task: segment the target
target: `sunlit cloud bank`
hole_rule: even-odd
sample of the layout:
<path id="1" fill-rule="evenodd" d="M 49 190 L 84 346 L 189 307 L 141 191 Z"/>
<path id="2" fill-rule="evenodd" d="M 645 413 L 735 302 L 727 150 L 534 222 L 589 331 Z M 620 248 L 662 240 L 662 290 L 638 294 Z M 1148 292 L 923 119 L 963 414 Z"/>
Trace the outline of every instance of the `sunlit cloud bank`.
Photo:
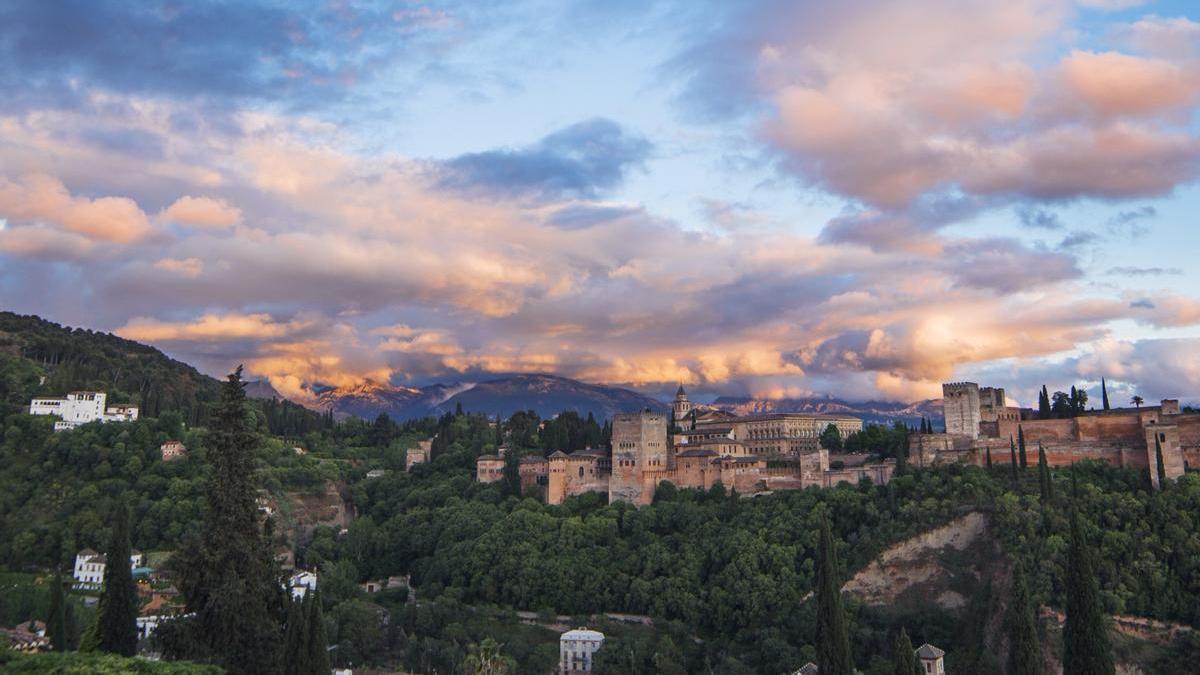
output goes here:
<path id="1" fill-rule="evenodd" d="M 768 162 L 770 177 L 842 205 L 840 214 L 824 222 L 779 223 L 718 194 L 696 194 L 716 228 L 666 215 L 652 200 L 630 199 L 631 187 L 659 179 L 650 167 L 668 144 L 661 132 L 601 113 L 560 121 L 537 139 L 433 157 L 365 147 L 374 124 L 339 113 L 417 44 L 449 53 L 485 24 L 447 8 L 373 21 L 349 5 L 327 25 L 298 21 L 281 5 L 248 10 L 267 36 L 209 37 L 202 15 L 181 36 L 188 49 L 163 56 L 204 75 L 186 83 L 139 78 L 128 53 L 90 42 L 36 64 L 27 56 L 0 68 L 0 80 L 23 92 L 0 113 L 0 299 L 7 306 L 153 343 L 216 374 L 241 361 L 286 395 L 307 401 L 316 386 L 347 385 L 367 379 L 408 383 L 477 379 L 495 373 L 548 372 L 658 391 L 682 381 L 704 391 L 769 396 L 823 394 L 908 400 L 940 394 L 939 382 L 975 373 L 1021 390 L 1045 379 L 1116 380 L 1119 385 L 1167 394 L 1200 395 L 1200 373 L 1184 359 L 1200 317 L 1196 289 L 1177 286 L 1178 269 L 1094 257 L 1095 241 L 1149 228 L 1157 212 L 1148 203 L 1193 182 L 1200 150 L 1193 123 L 1200 86 L 1195 22 L 1151 14 L 1111 20 L 1104 47 L 1072 37 L 1082 9 L 1067 2 L 857 2 L 753 4 L 712 30 L 699 30 L 661 71 L 672 75 L 682 118 L 696 113 L 739 132 Z M 1069 231 L 1052 209 L 1084 201 L 1121 206 L 1129 217 Z M 26 40 L 52 31 L 54 17 L 14 15 L 3 33 Z M 198 55 L 214 52 L 259 64 L 242 73 L 209 73 Z M 958 225 L 1000 211 L 1013 221 L 1011 232 L 973 231 Z M 180 19 L 138 14 L 144 30 L 155 36 Z M 1131 325 L 1143 339 L 1117 335 Z"/>

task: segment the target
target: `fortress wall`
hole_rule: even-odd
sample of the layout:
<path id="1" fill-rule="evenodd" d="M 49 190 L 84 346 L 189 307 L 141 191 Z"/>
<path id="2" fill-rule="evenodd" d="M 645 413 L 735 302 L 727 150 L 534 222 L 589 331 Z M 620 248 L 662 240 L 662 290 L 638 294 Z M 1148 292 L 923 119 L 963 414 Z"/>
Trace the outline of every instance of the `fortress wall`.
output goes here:
<path id="1" fill-rule="evenodd" d="M 1056 419 L 1052 420 L 1027 420 L 1019 423 L 1012 421 L 1001 420 L 997 423 L 999 430 L 998 438 L 1007 443 L 1010 436 L 1014 439 L 1018 439 L 1018 427 L 1023 428 L 1027 449 L 1032 444 L 1034 448 L 1039 440 L 1046 443 L 1077 440 L 1077 430 L 1076 419 Z"/>
<path id="2" fill-rule="evenodd" d="M 1136 442 L 1141 440 L 1143 435 L 1141 419 L 1136 415 L 1101 415 L 1097 416 L 1083 416 L 1075 419 L 1078 427 L 1079 441 L 1121 441 Z"/>

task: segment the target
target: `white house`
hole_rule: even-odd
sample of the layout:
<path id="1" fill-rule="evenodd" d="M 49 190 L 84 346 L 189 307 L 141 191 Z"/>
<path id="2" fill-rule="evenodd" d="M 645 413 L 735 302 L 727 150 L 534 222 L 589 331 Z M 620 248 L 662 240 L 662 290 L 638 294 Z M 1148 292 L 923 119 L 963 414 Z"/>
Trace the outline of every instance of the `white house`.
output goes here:
<path id="1" fill-rule="evenodd" d="M 562 674 L 592 671 L 592 661 L 594 653 L 602 647 L 605 637 L 603 633 L 585 628 L 580 628 L 564 632 L 560 637 L 560 662 L 558 672 Z"/>
<path id="2" fill-rule="evenodd" d="M 915 652 L 921 665 L 922 672 L 928 675 L 944 675 L 944 651 L 927 643 L 925 643 L 916 649 Z"/>
<path id="3" fill-rule="evenodd" d="M 83 549 L 76 555 L 73 576 L 78 583 L 99 586 L 103 581 L 106 564 L 106 555 L 90 549 Z M 139 551 L 135 549 L 131 551 L 130 560 L 131 571 L 135 568 L 142 566 L 144 561 L 144 555 Z"/>
<path id="4" fill-rule="evenodd" d="M 125 422 L 138 420 L 139 408 L 129 405 L 118 405 L 106 407 L 106 393 L 79 391 L 68 393 L 64 398 L 38 398 L 31 401 L 29 415 L 53 415 L 60 418 L 55 424 L 55 431 L 72 429 L 79 425 L 96 421 L 107 422 Z"/>
<path id="5" fill-rule="evenodd" d="M 317 576 L 315 572 L 301 570 L 294 573 L 289 580 L 289 589 L 294 599 L 303 599 L 309 590 L 316 590 L 317 586 Z"/>

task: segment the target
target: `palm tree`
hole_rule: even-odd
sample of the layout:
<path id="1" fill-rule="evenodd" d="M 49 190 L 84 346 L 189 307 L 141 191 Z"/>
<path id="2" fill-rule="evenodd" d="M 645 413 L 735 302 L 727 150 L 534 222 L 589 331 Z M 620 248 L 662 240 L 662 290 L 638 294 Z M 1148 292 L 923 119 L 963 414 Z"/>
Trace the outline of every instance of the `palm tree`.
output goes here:
<path id="1" fill-rule="evenodd" d="M 1144 399 L 1138 395 L 1134 395 L 1131 399 L 1131 401 L 1136 407 L 1140 409 L 1140 406 L 1144 403 Z"/>

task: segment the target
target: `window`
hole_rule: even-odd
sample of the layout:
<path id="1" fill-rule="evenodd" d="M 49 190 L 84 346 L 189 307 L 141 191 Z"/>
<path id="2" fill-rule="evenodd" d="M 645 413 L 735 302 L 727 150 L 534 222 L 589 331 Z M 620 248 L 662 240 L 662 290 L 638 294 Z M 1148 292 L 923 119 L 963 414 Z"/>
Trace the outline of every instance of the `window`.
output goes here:
<path id="1" fill-rule="evenodd" d="M 581 479 L 584 475 L 584 469 L 585 468 L 581 467 L 579 469 L 579 476 Z"/>
<path id="2" fill-rule="evenodd" d="M 1165 437 L 1165 433 L 1159 433 L 1160 441 L 1164 442 L 1166 441 Z"/>

